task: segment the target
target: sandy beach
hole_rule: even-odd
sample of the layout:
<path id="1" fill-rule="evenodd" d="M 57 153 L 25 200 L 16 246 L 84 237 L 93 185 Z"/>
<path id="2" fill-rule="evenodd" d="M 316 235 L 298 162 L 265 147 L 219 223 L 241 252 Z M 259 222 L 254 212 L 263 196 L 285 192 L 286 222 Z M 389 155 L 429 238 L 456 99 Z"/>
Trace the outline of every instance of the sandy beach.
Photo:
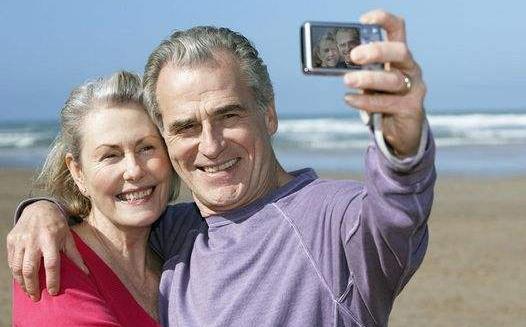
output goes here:
<path id="1" fill-rule="evenodd" d="M 526 218 L 526 177 L 449 177 L 440 177 L 436 189 L 435 203 L 429 223 L 431 236 L 429 248 L 424 263 L 399 297 L 393 309 L 390 326 L 523 326 L 526 319 Z M 9 326 L 11 319 L 11 279 L 6 260 L 5 238 L 12 225 L 12 214 L 18 201 L 27 196 L 32 173 L 27 170 L 0 169 L 0 326 Z M 327 178 L 350 178 L 344 174 L 319 174 Z M 184 190 L 180 199 L 189 200 L 189 192 Z"/>

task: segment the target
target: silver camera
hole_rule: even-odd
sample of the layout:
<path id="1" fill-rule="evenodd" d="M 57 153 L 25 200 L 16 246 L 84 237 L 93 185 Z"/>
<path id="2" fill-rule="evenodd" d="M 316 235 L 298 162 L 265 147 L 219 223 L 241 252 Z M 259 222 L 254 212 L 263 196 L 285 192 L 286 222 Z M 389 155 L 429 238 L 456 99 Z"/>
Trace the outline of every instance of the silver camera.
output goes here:
<path id="1" fill-rule="evenodd" d="M 373 42 L 381 41 L 385 39 L 385 31 L 378 25 L 371 24 L 349 23 L 313 22 L 305 22 L 301 28 L 301 37 L 302 66 L 304 74 L 335 75 L 342 75 L 351 70 L 379 70 L 384 69 L 383 63 L 364 65 L 358 65 L 352 62 L 350 55 L 351 50 L 358 45 Z"/>

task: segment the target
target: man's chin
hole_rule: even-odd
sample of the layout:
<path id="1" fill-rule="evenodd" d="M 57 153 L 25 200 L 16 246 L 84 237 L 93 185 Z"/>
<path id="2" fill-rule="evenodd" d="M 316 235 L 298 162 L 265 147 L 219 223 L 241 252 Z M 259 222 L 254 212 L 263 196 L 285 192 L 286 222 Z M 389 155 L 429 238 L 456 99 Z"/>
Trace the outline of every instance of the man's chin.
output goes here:
<path id="1" fill-rule="evenodd" d="M 201 212 L 201 215 L 204 217 L 225 212 L 240 207 L 241 201 L 239 194 L 236 189 L 227 188 L 221 188 L 211 191 L 204 188 L 203 190 L 206 195 L 203 195 L 201 191 L 200 194 L 193 193 L 193 198 Z"/>

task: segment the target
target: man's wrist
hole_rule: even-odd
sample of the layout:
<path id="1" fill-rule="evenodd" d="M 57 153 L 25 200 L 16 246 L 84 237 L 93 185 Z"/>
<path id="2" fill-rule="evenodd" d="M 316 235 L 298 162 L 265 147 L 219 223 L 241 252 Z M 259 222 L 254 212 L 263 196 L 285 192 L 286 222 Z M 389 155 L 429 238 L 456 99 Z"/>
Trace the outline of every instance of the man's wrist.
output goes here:
<path id="1" fill-rule="evenodd" d="M 41 201 L 47 201 L 55 205 L 56 205 L 57 208 L 61 213 L 63 217 L 67 217 L 68 216 L 65 210 L 60 203 L 53 199 L 54 198 L 42 197 L 34 197 L 36 198 L 32 198 L 26 199 L 21 202 L 20 202 L 15 211 L 14 216 L 14 224 L 16 224 L 22 213 L 25 208 L 30 205 L 36 202 Z"/>
<path id="2" fill-rule="evenodd" d="M 389 163 L 389 166 L 396 171 L 403 173 L 408 172 L 421 161 L 426 151 L 429 141 L 429 126 L 426 118 L 423 119 L 421 130 L 421 135 L 418 149 L 415 155 L 404 158 L 400 158 L 395 154 L 393 150 L 386 142 L 381 129 L 373 128 L 376 126 L 381 126 L 381 115 L 374 115 L 373 118 L 374 119 L 372 131 L 374 136 L 375 142 L 379 150 Z"/>

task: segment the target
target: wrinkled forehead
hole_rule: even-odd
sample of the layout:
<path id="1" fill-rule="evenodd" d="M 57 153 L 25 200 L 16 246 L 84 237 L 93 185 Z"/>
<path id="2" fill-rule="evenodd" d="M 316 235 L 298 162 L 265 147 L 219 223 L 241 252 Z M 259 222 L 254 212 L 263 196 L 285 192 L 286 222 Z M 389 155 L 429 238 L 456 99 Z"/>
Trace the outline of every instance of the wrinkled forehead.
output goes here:
<path id="1" fill-rule="evenodd" d="M 165 119 L 169 116 L 179 115 L 186 111 L 191 112 L 197 109 L 206 109 L 206 111 L 216 108 L 234 105 L 249 107 L 253 107 L 255 99 L 236 61 L 232 58 L 216 57 L 216 61 L 201 65 L 179 66 L 171 64 L 164 67 L 159 77 L 157 88 L 157 96 L 159 108 Z"/>
<path id="2" fill-rule="evenodd" d="M 116 144 L 133 143 L 138 139 L 142 139 L 146 137 L 159 137 L 160 133 L 149 117 L 143 106 L 136 103 L 130 102 L 130 103 L 115 105 L 100 105 L 91 110 L 84 118 L 79 130 L 80 141 L 79 145 L 82 150 L 87 145 L 92 148 L 101 144 Z"/>

